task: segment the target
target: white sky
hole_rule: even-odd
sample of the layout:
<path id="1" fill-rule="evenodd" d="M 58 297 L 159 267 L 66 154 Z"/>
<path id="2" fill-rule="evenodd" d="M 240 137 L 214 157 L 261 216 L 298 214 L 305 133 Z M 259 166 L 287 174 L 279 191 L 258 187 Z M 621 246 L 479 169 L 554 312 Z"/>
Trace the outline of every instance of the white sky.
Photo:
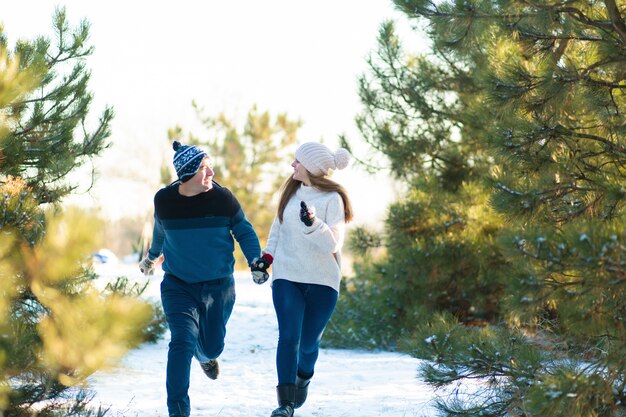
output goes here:
<path id="1" fill-rule="evenodd" d="M 72 26 L 84 17 L 91 23 L 91 44 L 97 49 L 87 63 L 92 72 L 91 88 L 95 97 L 90 116 L 96 117 L 107 104 L 117 113 L 112 125 L 112 146 L 97 163 L 99 178 L 90 195 L 82 195 L 78 200 L 102 207 L 103 213 L 112 217 L 133 214 L 151 213 L 152 197 L 159 184 L 159 168 L 163 158 L 171 162 L 172 151 L 167 142 L 167 129 L 178 124 L 199 134 L 196 117 L 191 105 L 193 99 L 214 116 L 223 111 L 227 116 L 242 119 L 254 104 L 273 115 L 286 111 L 292 119 L 302 119 L 305 123 L 299 134 L 300 141 L 321 140 L 335 149 L 339 134 L 346 133 L 353 142 L 361 141 L 353 120 L 361 108 L 357 93 L 357 76 L 366 71 L 366 56 L 375 49 L 378 29 L 383 20 L 401 18 L 388 0 L 319 0 L 315 2 L 288 0 L 191 1 L 181 0 L 176 2 L 133 0 L 83 1 L 20 0 L 4 5 L 0 18 L 11 45 L 19 38 L 31 39 L 37 35 L 52 35 L 52 15 L 56 5 L 65 5 Z M 379 223 L 394 194 L 383 172 L 377 180 L 352 166 L 333 177 L 346 186 L 351 195 L 356 212 L 355 223 Z"/>

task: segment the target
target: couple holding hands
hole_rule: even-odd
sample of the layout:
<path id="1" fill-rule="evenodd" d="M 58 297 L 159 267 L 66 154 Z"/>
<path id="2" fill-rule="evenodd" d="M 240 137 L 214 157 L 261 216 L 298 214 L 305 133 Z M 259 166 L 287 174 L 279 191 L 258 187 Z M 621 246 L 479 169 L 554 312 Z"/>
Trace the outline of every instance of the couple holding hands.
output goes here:
<path id="1" fill-rule="evenodd" d="M 328 178 L 332 170 L 345 168 L 351 158 L 345 148 L 333 152 L 323 144 L 312 142 L 304 143 L 296 149 L 293 172 L 282 187 L 276 217 L 271 227 L 266 247 L 262 252 L 257 235 L 234 195 L 227 189 L 213 181 L 213 160 L 207 153 L 199 148 L 174 142 L 175 155 L 173 161 L 178 180 L 158 191 L 154 198 L 154 227 L 151 247 L 139 266 L 145 275 L 153 273 L 155 260 L 164 254 L 161 299 L 171 335 L 168 351 L 166 378 L 167 404 L 170 417 L 190 417 L 189 381 L 192 356 L 198 360 L 205 374 L 211 379 L 217 379 L 219 372 L 218 358 L 223 351 L 226 325 L 235 304 L 234 263 L 234 238 L 238 242 L 248 262 L 255 282 L 261 285 L 269 279 L 268 268 L 272 266 L 272 296 L 278 322 L 279 334 L 276 357 L 278 406 L 270 417 L 292 417 L 295 410 L 305 402 L 319 351 L 320 340 L 337 302 L 341 275 L 341 254 L 345 233 L 345 224 L 352 219 L 352 208 L 346 191 L 342 186 Z"/>

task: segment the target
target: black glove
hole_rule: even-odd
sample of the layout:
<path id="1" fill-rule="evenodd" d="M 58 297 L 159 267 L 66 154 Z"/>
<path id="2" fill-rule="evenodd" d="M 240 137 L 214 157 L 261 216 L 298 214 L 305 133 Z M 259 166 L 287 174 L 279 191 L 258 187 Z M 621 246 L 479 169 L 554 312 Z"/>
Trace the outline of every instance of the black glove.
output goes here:
<path id="1" fill-rule="evenodd" d="M 273 257 L 268 254 L 263 254 L 260 258 L 256 258 L 252 261 L 251 265 L 252 277 L 254 282 L 260 285 L 267 281 L 269 277 L 267 270 L 273 261 Z"/>
<path id="2" fill-rule="evenodd" d="M 301 206 L 300 215 L 300 220 L 307 226 L 312 226 L 316 216 L 315 209 L 315 207 L 311 206 L 312 207 L 307 207 L 306 203 L 303 201 L 301 201 L 300 206 Z"/>

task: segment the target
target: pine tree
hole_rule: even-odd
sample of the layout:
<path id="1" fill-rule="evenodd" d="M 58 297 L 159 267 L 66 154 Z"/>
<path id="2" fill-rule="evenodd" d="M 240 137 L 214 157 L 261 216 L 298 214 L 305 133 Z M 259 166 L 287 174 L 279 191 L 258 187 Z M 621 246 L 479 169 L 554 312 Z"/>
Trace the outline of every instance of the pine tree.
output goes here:
<path id="1" fill-rule="evenodd" d="M 32 189 L 32 193 L 39 203 L 54 203 L 72 191 L 76 186 L 67 182 L 67 174 L 94 155 L 98 155 L 107 145 L 105 138 L 110 135 L 109 124 L 113 116 L 112 108 L 105 109 L 97 122 L 86 119 L 93 95 L 87 90 L 90 74 L 86 67 L 85 59 L 94 50 L 86 44 L 89 33 L 89 25 L 84 21 L 75 29 L 70 29 L 63 10 L 59 10 L 54 16 L 54 26 L 58 42 L 54 47 L 46 37 L 40 37 L 33 41 L 18 41 L 14 53 L 21 71 L 33 75 L 37 80 L 37 87 L 28 97 L 15 101 L 4 107 L 7 116 L 14 123 L 8 135 L 3 141 L 3 174 L 23 178 Z M 74 139 L 79 127 L 82 135 L 79 141 Z M 0 44 L 6 49 L 6 40 Z"/>
<path id="2" fill-rule="evenodd" d="M 431 55 L 411 58 L 394 52 L 400 47 L 391 24 L 382 26 L 378 54 L 381 63 L 372 65 L 371 80 L 363 77 L 361 95 L 366 109 L 360 123 L 364 137 L 390 160 L 393 171 L 404 176 L 417 173 L 422 181 L 411 181 L 408 197 L 391 208 L 388 221 L 389 255 L 383 267 L 388 272 L 419 258 L 410 276 L 394 275 L 394 281 L 415 279 L 402 292 L 432 287 L 448 270 L 434 268 L 441 262 L 425 260 L 420 253 L 427 251 L 429 259 L 458 240 L 454 232 L 439 235 L 437 240 L 422 245 L 431 225 L 444 215 L 446 207 L 460 207 L 459 218 L 470 219 L 476 210 L 489 214 L 489 238 L 479 242 L 473 254 L 492 253 L 498 262 L 490 272 L 498 277 L 489 284 L 502 284 L 491 325 L 474 329 L 460 324 L 458 312 L 445 305 L 442 314 L 414 316 L 415 325 L 404 319 L 400 345 L 414 354 L 434 360 L 422 369 L 425 378 L 437 387 L 472 378 L 483 378 L 485 391 L 474 400 L 440 401 L 443 416 L 623 416 L 626 399 L 626 277 L 623 266 L 625 232 L 623 178 L 626 90 L 626 31 L 624 6 L 611 0 L 596 2 L 445 1 L 395 0 L 396 7 L 427 30 L 431 45 Z M 451 187 L 441 180 L 450 165 L 435 159 L 454 149 L 469 170 L 486 180 L 472 185 L 472 175 L 461 176 L 460 188 L 482 187 L 472 194 L 477 205 L 467 205 L 467 194 L 442 206 L 440 213 L 421 210 L 426 202 L 443 201 L 441 195 Z M 475 285 L 484 270 L 480 268 L 454 280 L 462 288 Z M 473 253 L 449 252 L 451 266 Z M 397 207 L 410 207 L 402 224 L 392 211 Z M 464 229 L 486 224 L 481 220 L 461 222 Z M 391 246 L 402 237 L 405 245 Z M 396 304 L 406 305 L 407 296 Z M 470 300 L 478 297 L 470 290 Z"/>
<path id="3" fill-rule="evenodd" d="M 7 39 L 0 29 L 0 229 L 0 333 L 0 414 L 4 416 L 83 416 L 104 415 L 105 410 L 91 410 L 88 403 L 91 397 L 82 385 L 93 372 L 112 363 L 141 340 L 143 327 L 151 318 L 152 308 L 147 304 L 137 300 L 132 288 L 118 282 L 100 291 L 94 285 L 95 273 L 90 269 L 88 256 L 93 247 L 93 236 L 98 225 L 94 218 L 77 212 L 62 212 L 61 199 L 76 186 L 68 182 L 67 175 L 89 159 L 97 156 L 106 147 L 112 111 L 107 108 L 94 126 L 87 120 L 92 95 L 87 90 L 89 75 L 84 61 L 93 50 L 87 46 L 88 24 L 84 21 L 74 30 L 68 26 L 63 8 L 54 14 L 55 44 L 43 37 L 30 41 L 19 41 L 13 51 L 9 51 Z"/>
<path id="4" fill-rule="evenodd" d="M 491 168 L 491 162 L 481 142 L 484 121 L 466 111 L 474 101 L 473 93 L 477 90 L 468 72 L 442 56 L 423 57 L 406 55 L 395 32 L 394 23 L 386 22 L 380 29 L 378 50 L 368 61 L 371 75 L 361 76 L 358 89 L 365 108 L 356 120 L 365 141 L 378 152 L 369 153 L 363 164 L 372 167 L 382 166 L 381 154 L 388 160 L 391 174 L 406 185 L 407 191 L 402 199 L 390 207 L 386 221 L 386 258 L 373 260 L 367 254 L 367 244 L 363 245 L 356 237 L 349 241 L 353 249 L 365 248 L 355 265 L 358 277 L 346 283 L 354 288 L 346 290 L 327 334 L 335 343 L 347 344 L 346 337 L 357 329 L 359 334 L 352 337 L 354 342 L 396 347 L 402 335 L 414 328 L 415 322 L 435 312 L 450 312 L 464 323 L 475 324 L 499 320 L 499 304 L 510 268 L 497 245 L 496 237 L 502 226 L 502 218 L 489 207 L 489 184 L 484 180 Z M 364 318 L 371 318 L 371 326 L 362 326 Z M 388 323 L 377 325 L 381 318 Z"/>

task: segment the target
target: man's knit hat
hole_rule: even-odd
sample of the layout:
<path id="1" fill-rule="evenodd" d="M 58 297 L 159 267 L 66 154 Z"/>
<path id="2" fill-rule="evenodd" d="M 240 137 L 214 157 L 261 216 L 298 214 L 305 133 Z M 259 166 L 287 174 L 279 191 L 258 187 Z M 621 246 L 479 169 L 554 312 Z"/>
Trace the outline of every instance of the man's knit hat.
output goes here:
<path id="1" fill-rule="evenodd" d="M 350 159 L 350 154 L 346 149 L 340 148 L 334 153 L 326 146 L 322 144 L 313 142 L 307 142 L 298 147 L 295 153 L 296 158 L 313 176 L 328 175 L 330 170 L 341 169 L 347 167 Z"/>
<path id="2" fill-rule="evenodd" d="M 177 175 L 181 182 L 185 182 L 196 174 L 203 159 L 208 156 L 206 152 L 193 145 L 181 145 L 179 141 L 174 141 L 173 146 L 175 153 L 173 160 L 174 167 Z"/>

